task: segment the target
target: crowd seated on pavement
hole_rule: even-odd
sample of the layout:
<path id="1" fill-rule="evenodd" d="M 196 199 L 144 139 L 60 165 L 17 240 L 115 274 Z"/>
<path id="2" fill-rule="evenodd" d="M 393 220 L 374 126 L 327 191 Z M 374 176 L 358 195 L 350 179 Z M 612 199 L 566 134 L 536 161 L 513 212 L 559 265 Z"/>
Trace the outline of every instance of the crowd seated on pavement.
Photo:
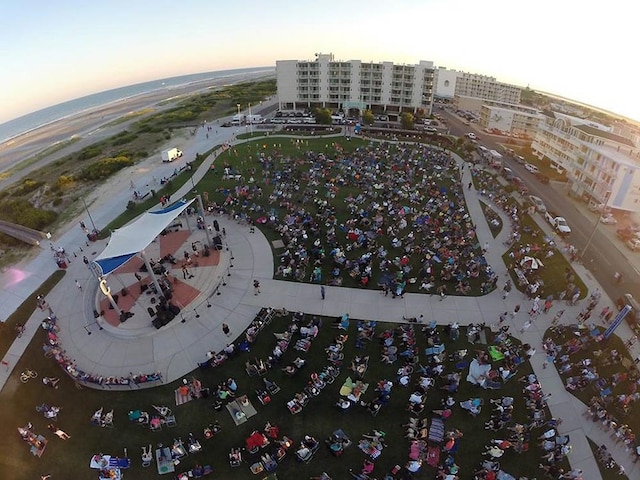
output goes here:
<path id="1" fill-rule="evenodd" d="M 74 360 L 70 358 L 60 344 L 60 340 L 55 329 L 52 325 L 53 320 L 50 316 L 42 326 L 47 332 L 47 342 L 42 345 L 45 356 L 53 358 L 66 373 L 77 382 L 88 383 L 98 386 L 110 387 L 111 386 L 135 386 L 150 382 L 162 382 L 162 376 L 160 372 L 131 374 L 125 377 L 107 376 L 85 372 L 77 367 Z"/>

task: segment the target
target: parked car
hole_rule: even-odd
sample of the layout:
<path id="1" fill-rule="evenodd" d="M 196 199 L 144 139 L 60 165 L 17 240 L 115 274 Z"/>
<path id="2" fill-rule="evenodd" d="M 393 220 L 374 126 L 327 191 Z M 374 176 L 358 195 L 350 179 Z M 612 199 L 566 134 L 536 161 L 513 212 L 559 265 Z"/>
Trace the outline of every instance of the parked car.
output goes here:
<path id="1" fill-rule="evenodd" d="M 529 163 L 525 163 L 524 168 L 531 173 L 535 174 L 539 173 L 539 170 L 536 166 Z"/>
<path id="2" fill-rule="evenodd" d="M 614 216 L 610 214 L 607 214 L 600 217 L 600 222 L 604 224 L 610 225 L 614 225 L 618 223 Z"/>
<path id="3" fill-rule="evenodd" d="M 621 240 L 625 241 L 625 242 L 629 240 L 637 237 L 637 232 L 632 229 L 627 227 L 627 228 L 620 229 L 616 230 L 616 234 Z"/>
<path id="4" fill-rule="evenodd" d="M 530 194 L 528 198 L 535 207 L 537 211 L 543 213 L 547 211 L 546 207 L 542 200 L 538 197 Z"/>
<path id="5" fill-rule="evenodd" d="M 626 241 L 625 243 L 628 248 L 634 252 L 640 250 L 640 239 L 634 237 Z"/>
<path id="6" fill-rule="evenodd" d="M 544 174 L 538 173 L 539 174 L 535 174 L 536 179 L 543 184 L 549 184 L 550 180 L 550 178 Z"/>

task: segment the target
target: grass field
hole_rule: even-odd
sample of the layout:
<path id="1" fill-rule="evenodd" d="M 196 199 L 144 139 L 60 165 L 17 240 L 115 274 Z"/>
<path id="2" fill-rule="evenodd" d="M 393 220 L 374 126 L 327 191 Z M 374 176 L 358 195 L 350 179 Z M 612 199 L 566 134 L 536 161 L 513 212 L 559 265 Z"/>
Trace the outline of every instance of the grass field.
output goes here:
<path id="1" fill-rule="evenodd" d="M 310 463 L 299 463 L 291 451 L 277 469 L 278 478 L 307 478 L 327 471 L 334 479 L 346 477 L 349 467 L 359 471 L 365 456 L 356 446 L 362 435 L 377 429 L 386 432 L 387 447 L 376 461 L 375 474 L 381 477 L 397 464 L 404 465 L 408 458 L 409 443 L 402 426 L 411 416 L 405 408 L 419 374 L 413 373 L 409 387 L 402 387 L 396 383 L 396 371 L 403 363 L 387 365 L 380 361 L 382 346 L 377 338 L 363 342 L 362 348 L 356 348 L 358 325 L 352 320 L 344 350 L 344 365 L 338 379 L 326 387 L 297 416 L 290 413 L 284 404 L 304 388 L 313 372 L 319 372 L 328 363 L 325 351 L 339 332 L 331 326 L 332 319 L 322 317 L 322 327 L 308 352 L 295 351 L 292 343 L 278 366 L 267 373 L 267 378 L 278 383 L 281 389 L 265 407 L 256 400 L 255 390 L 263 385 L 260 376 L 249 377 L 245 371 L 245 360 L 266 359 L 277 342 L 271 333 L 284 331 L 291 321 L 291 317 L 277 317 L 258 336 L 249 353 L 241 353 L 216 368 L 194 371 L 189 377 L 196 377 L 206 386 L 213 387 L 232 376 L 239 385 L 238 394 L 248 394 L 259 414 L 237 427 L 226 410 L 214 411 L 212 399 L 197 399 L 180 406 L 174 405 L 174 391 L 181 382 L 150 389 L 117 392 L 77 389 L 69 378 L 65 377 L 53 360 L 44 358 L 40 346 L 45 339 L 45 331 L 39 332 L 0 395 L 1 402 L 0 421 L 8 433 L 0 438 L 0 477 L 18 480 L 36 478 L 45 472 L 57 478 L 88 478 L 95 478 L 96 472 L 88 469 L 89 458 L 96 453 L 123 455 L 125 447 L 133 464 L 126 477 L 141 479 L 158 478 L 154 466 L 143 470 L 139 459 L 142 445 L 172 444 L 175 437 L 185 440 L 191 431 L 205 447 L 202 452 L 185 457 L 176 471 L 185 471 L 198 464 L 213 466 L 214 478 L 255 478 L 248 468 L 258 457 L 246 455 L 246 461 L 240 468 L 231 469 L 226 457 L 232 447 L 243 447 L 245 438 L 255 430 L 261 430 L 267 421 L 278 425 L 281 433 L 298 443 L 304 435 L 312 435 L 322 442 L 334 429 L 343 428 L 354 443 L 341 457 L 335 458 L 323 443 Z M 507 395 L 515 397 L 514 422 L 527 422 L 527 412 L 521 392 L 522 384 L 513 379 L 500 390 L 482 390 L 463 380 L 455 397 L 458 402 L 474 397 L 482 398 L 485 405 L 476 419 L 458 406 L 453 407 L 453 414 L 446 422 L 446 430 L 460 429 L 464 435 L 454 458 L 461 471 L 461 478 L 470 478 L 484 457 L 480 454 L 491 438 L 502 438 L 504 433 L 486 431 L 484 425 L 491 413 L 489 399 Z M 349 374 L 348 367 L 355 355 L 370 355 L 369 367 L 363 378 L 370 386 L 362 399 L 371 401 L 375 384 L 385 378 L 394 382 L 389 404 L 375 417 L 358 404 L 345 413 L 333 405 L 339 398 L 340 388 Z M 152 405 L 166 405 L 172 407 L 178 426 L 157 432 L 130 423 L 127 417 L 129 410 L 140 409 L 153 413 Z M 529 451 L 521 454 L 509 451 L 500 459 L 502 469 L 516 476 L 536 477 L 539 450 L 532 439 Z M 49 443 L 42 458 L 32 457 L 15 429 L 31 421 L 34 431 L 45 435 Z M 42 403 L 63 407 L 56 425 L 72 436 L 63 442 L 46 430 L 47 421 L 34 408 Z M 454 365 L 447 356 L 461 348 L 470 348 L 469 355 L 475 355 L 475 349 L 486 350 L 487 346 L 467 344 L 464 327 L 459 340 L 454 341 L 440 330 L 446 349 L 444 359 L 447 371 L 453 371 Z M 102 428 L 89 424 L 92 413 L 101 407 L 114 411 L 114 428 Z M 439 389 L 442 380 L 428 391 L 425 412 L 418 416 L 430 418 L 432 409 L 440 408 L 444 393 Z M 292 377 L 279 369 L 298 356 L 306 359 L 306 365 Z M 222 432 L 210 440 L 203 440 L 203 428 L 216 421 L 222 426 Z M 16 376 L 26 368 L 36 369 L 41 377 L 23 385 Z M 58 391 L 45 386 L 39 380 L 44 375 L 62 377 Z M 420 326 L 415 325 L 417 344 L 420 353 L 428 344 Z M 434 469 L 424 465 L 415 478 L 434 478 Z M 519 369 L 516 379 L 532 371 L 526 362 Z M 376 335 L 395 325 L 377 324 Z M 426 364 L 428 359 L 422 354 L 419 363 Z M 534 438 L 540 433 L 534 430 L 530 436 Z"/>

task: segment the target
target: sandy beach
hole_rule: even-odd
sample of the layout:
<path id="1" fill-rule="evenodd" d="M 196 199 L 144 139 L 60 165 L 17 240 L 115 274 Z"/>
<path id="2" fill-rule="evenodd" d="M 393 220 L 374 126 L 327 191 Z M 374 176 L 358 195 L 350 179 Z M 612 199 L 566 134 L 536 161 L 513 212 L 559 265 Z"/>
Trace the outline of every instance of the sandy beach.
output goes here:
<path id="1" fill-rule="evenodd" d="M 193 94 L 213 86 L 222 86 L 247 81 L 273 77 L 272 73 L 256 72 L 223 77 L 207 82 L 203 82 L 152 92 L 116 102 L 60 120 L 15 138 L 0 145 L 0 173 L 3 173 L 57 143 L 66 141 L 79 136 L 79 140 L 41 159 L 0 182 L 0 190 L 22 178 L 32 171 L 101 139 L 117 133 L 125 129 L 129 123 L 137 121 L 140 117 L 134 117 L 128 121 L 109 126 L 110 123 L 126 115 L 171 99 Z M 158 108 L 170 108 L 171 103 Z"/>

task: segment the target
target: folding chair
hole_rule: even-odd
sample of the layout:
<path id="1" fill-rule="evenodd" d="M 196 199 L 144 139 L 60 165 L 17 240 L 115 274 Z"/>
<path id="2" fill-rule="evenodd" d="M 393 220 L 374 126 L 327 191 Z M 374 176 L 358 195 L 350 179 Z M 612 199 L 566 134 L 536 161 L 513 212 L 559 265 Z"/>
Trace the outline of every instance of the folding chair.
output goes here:
<path id="1" fill-rule="evenodd" d="M 108 428 L 112 428 L 114 427 L 113 422 L 113 417 L 114 413 L 113 408 L 112 410 L 104 415 L 101 420 L 101 426 L 104 427 Z"/>
<path id="2" fill-rule="evenodd" d="M 170 428 L 173 427 L 177 426 L 177 424 L 176 419 L 174 415 L 170 415 L 165 418 L 165 422 L 166 426 Z"/>
<path id="3" fill-rule="evenodd" d="M 154 416 L 149 423 L 149 424 L 151 431 L 161 431 L 162 429 L 162 423 L 160 418 L 156 416 Z"/>
<path id="4" fill-rule="evenodd" d="M 153 460 L 153 453 L 151 443 L 148 448 L 148 450 L 145 446 L 141 447 L 142 449 L 142 453 L 141 457 L 142 463 L 142 467 L 149 467 L 151 464 Z"/>
<path id="5" fill-rule="evenodd" d="M 280 387 L 274 382 L 270 381 L 265 377 L 264 379 L 263 377 L 263 381 L 267 390 L 271 395 L 275 395 L 276 394 L 280 391 Z"/>
<path id="6" fill-rule="evenodd" d="M 102 417 L 103 409 L 103 407 L 100 408 L 100 409 L 95 412 L 91 418 L 91 423 L 94 425 L 100 425 Z"/>

